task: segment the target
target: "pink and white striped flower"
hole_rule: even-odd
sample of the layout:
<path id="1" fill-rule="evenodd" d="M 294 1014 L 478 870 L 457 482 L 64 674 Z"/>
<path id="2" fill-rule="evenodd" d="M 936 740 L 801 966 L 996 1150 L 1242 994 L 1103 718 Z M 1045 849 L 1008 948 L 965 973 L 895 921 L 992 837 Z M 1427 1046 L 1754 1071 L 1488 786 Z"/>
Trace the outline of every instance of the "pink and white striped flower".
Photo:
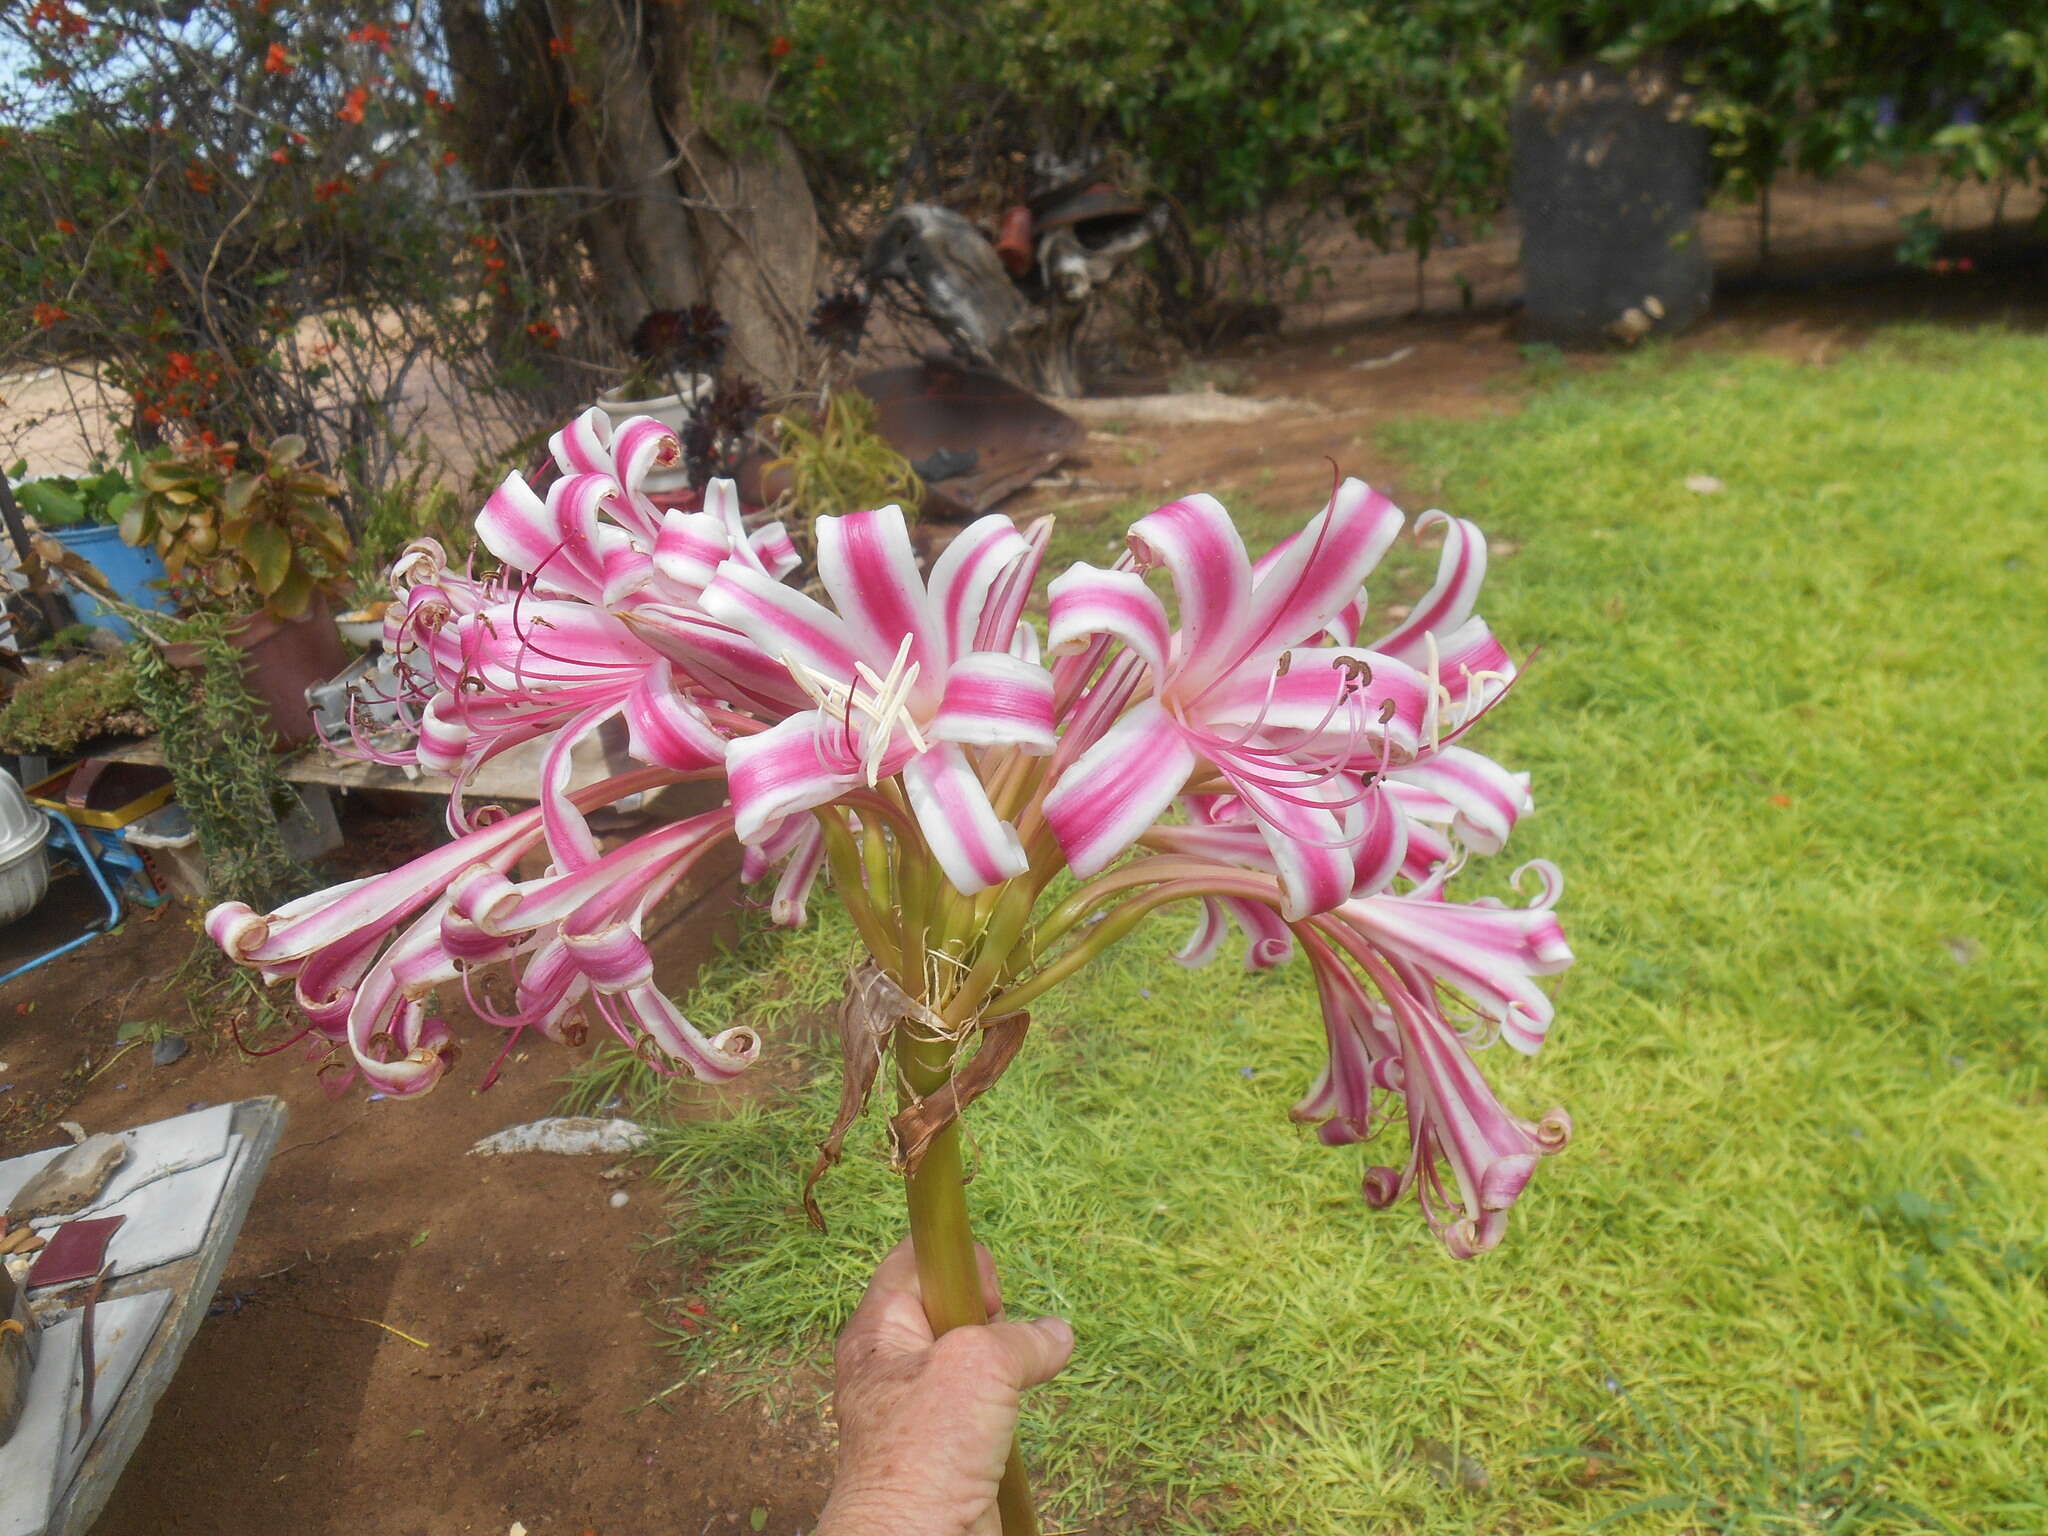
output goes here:
<path id="1" fill-rule="evenodd" d="M 901 509 L 892 507 L 817 520 L 819 577 L 836 607 L 830 608 L 735 561 L 721 566 L 701 597 L 705 611 L 777 657 L 816 704 L 755 735 L 734 740 L 725 762 L 741 840 L 753 843 L 790 816 L 897 777 L 934 858 L 956 889 L 969 894 L 1024 872 L 1028 862 L 1015 828 L 998 818 L 966 749 L 1007 746 L 1042 755 L 1054 747 L 1053 692 L 1046 670 L 1001 649 L 974 648 L 990 591 L 1031 549 L 1006 517 L 989 515 L 962 531 L 935 563 L 928 584 L 919 576 Z"/>
<path id="2" fill-rule="evenodd" d="M 1388 499 L 1355 480 L 1346 480 L 1315 520 L 1255 567 L 1222 505 L 1203 495 L 1171 503 L 1135 523 L 1129 537 L 1140 567 L 1164 566 L 1171 578 L 1181 617 L 1177 631 L 1138 571 L 1076 565 L 1052 584 L 1049 644 L 1054 655 L 1078 651 L 1109 635 L 1125 647 L 1126 689 L 1140 698 L 1067 764 L 1045 802 L 1045 814 L 1077 875 L 1102 869 L 1151 827 L 1200 769 L 1214 770 L 1249 811 L 1282 875 L 1290 919 L 1328 908 L 1351 894 L 1363 845 L 1386 823 L 1367 808 L 1366 773 L 1414 758 L 1433 702 L 1427 678 L 1401 659 L 1345 646 L 1307 644 L 1339 619 L 1398 532 L 1403 517 Z M 1127 663 L 1143 662 L 1144 685 Z"/>
<path id="3" fill-rule="evenodd" d="M 1332 1147 L 1368 1140 L 1384 1127 L 1380 1101 L 1398 1096 L 1404 1103 L 1410 1149 L 1402 1167 L 1374 1166 L 1363 1177 L 1367 1202 L 1382 1209 L 1413 1188 L 1431 1228 L 1455 1257 L 1472 1257 L 1497 1245 L 1505 1232 L 1507 1213 L 1525 1189 L 1541 1158 L 1561 1150 L 1571 1136 L 1572 1120 L 1558 1108 L 1532 1123 L 1504 1109 L 1477 1068 L 1467 1044 L 1428 994 L 1417 995 L 1399 974 L 1371 955 L 1351 948 L 1351 957 L 1375 983 L 1378 996 L 1371 994 L 1325 939 L 1350 949 L 1345 937 L 1318 917 L 1304 934 L 1318 985 L 1330 1055 L 1323 1073 L 1292 1112 L 1296 1119 L 1319 1122 L 1319 1138 Z"/>
<path id="4" fill-rule="evenodd" d="M 511 1046 L 529 1029 L 572 1044 L 601 1022 L 653 1067 L 719 1081 L 753 1062 L 761 1043 L 746 1027 L 701 1031 L 659 984 L 648 937 L 663 899 L 727 836 L 742 843 L 741 879 L 767 884 L 773 921 L 797 924 L 827 877 L 892 983 L 945 1029 L 1019 1012 L 1157 908 L 1192 903 L 1198 924 L 1177 958 L 1200 965 L 1239 927 L 1254 970 L 1306 957 L 1322 1007 L 1329 1063 L 1294 1111 L 1333 1146 L 1368 1139 L 1405 1107 L 1408 1155 L 1364 1180 L 1375 1205 L 1413 1189 L 1433 1230 L 1461 1256 L 1493 1247 L 1534 1168 L 1570 1131 L 1561 1111 L 1530 1123 L 1500 1108 L 1473 1061 L 1496 1038 L 1533 1052 L 1553 1019 L 1539 982 L 1572 959 L 1554 915 L 1557 872 L 1535 863 L 1543 888 L 1526 907 L 1452 900 L 1447 891 L 1470 858 L 1498 852 L 1530 805 L 1529 782 L 1462 744 L 1468 730 L 1510 690 L 1515 668 L 1474 609 L 1487 551 L 1474 525 L 1430 512 L 1417 527 L 1445 529 L 1436 585 L 1411 614 L 1362 647 L 1363 584 L 1403 522 L 1385 496 L 1345 480 L 1315 519 L 1254 562 L 1219 504 L 1202 495 L 1167 504 L 1132 526 L 1129 554 L 1107 570 L 1077 564 L 1051 584 L 1045 655 L 1024 616 L 1052 526 L 988 516 L 961 531 L 921 576 L 902 513 L 893 506 L 815 522 L 822 602 L 785 584 L 797 554 L 780 527 L 749 530 L 728 482 L 679 511 L 645 494 L 646 473 L 680 454 L 673 433 L 645 418 L 613 428 L 591 411 L 550 441 L 560 475 L 540 490 L 511 475 L 477 517 L 495 572 L 456 571 L 430 542 L 410 548 L 397 565 L 386 641 L 403 666 L 409 746 L 370 751 L 455 775 L 450 843 L 389 874 L 336 887 L 263 916 L 232 902 L 209 913 L 208 932 L 231 956 L 292 987 L 313 1033 L 385 1093 L 431 1089 L 453 1057 L 455 997 Z M 673 783 L 723 776 L 729 803 L 616 841 L 595 836 L 588 814 Z M 461 790 L 479 765 L 524 742 L 544 743 L 530 811 L 465 813 Z M 603 731 L 643 767 L 572 789 L 570 754 Z M 1157 569 L 1172 582 L 1173 616 L 1145 579 Z"/>

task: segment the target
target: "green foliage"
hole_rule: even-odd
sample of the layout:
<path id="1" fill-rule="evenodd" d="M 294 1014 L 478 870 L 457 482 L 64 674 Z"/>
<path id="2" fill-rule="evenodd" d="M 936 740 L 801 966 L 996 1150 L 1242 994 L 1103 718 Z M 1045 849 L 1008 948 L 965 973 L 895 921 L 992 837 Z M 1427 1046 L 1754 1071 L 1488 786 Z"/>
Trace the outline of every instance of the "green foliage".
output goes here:
<path id="1" fill-rule="evenodd" d="M 20 682 L 0 713 L 0 748 L 17 753 L 67 753 L 83 743 L 104 735 L 139 735 L 148 733 L 151 725 L 138 700 L 132 668 L 124 654 L 81 656 L 53 670 L 37 673 Z"/>
<path id="2" fill-rule="evenodd" d="M 289 0 L 259 5 L 160 5 L 151 0 L 50 0 L 0 11 L 0 313 L 0 367 L 56 365 L 76 379 L 80 430 L 98 440 L 111 418 L 121 439 L 145 447 L 205 434 L 306 435 L 318 461 L 375 485 L 418 431 L 420 373 L 428 364 L 457 405 L 453 427 L 483 450 L 525 428 L 525 396 L 505 386 L 507 373 L 549 355 L 561 332 L 538 316 L 545 307 L 465 197 L 436 7 L 364 0 L 339 8 Z"/>
<path id="3" fill-rule="evenodd" d="M 354 550 L 346 525 L 332 503 L 345 489 L 339 481 L 303 462 L 307 444 L 302 437 L 286 436 L 239 451 L 234 443 L 214 447 L 194 442 L 175 452 L 160 450 L 139 467 L 140 491 L 120 513 L 119 534 L 129 545 L 151 545 L 163 559 L 170 579 L 201 604 L 241 615 L 261 609 L 286 620 L 304 616 L 317 593 L 332 586 L 345 570 Z"/>
<path id="4" fill-rule="evenodd" d="M 1393 429 L 1415 500 L 1479 519 L 1496 543 L 1483 611 L 1517 650 L 1542 649 L 1472 745 L 1534 775 L 1538 806 L 1510 851 L 1558 860 L 1570 879 L 1560 911 L 1580 961 L 1562 981 L 1558 1030 L 1535 1060 L 1489 1053 L 1484 1065 L 1510 1106 L 1567 1105 L 1577 1138 L 1539 1173 L 1501 1250 L 1467 1265 L 1445 1258 L 1413 1214 L 1362 1208 L 1359 1151 L 1326 1151 L 1285 1116 L 1320 1064 L 1320 1024 L 1300 970 L 1177 969 L 1172 914 L 1043 1002 L 1020 1060 L 970 1115 L 977 1230 L 1001 1260 L 1011 1312 L 1066 1314 L 1081 1340 L 1074 1366 L 1026 1408 L 1026 1451 L 1051 1477 L 1053 1523 L 1166 1532 L 1579 1536 L 1605 1518 L 1631 1533 L 1759 1532 L 2032 1534 L 2048 1527 L 2048 1406 L 2034 1386 L 2048 1370 L 2040 1121 L 2048 1077 L 2045 833 L 2033 789 L 2048 773 L 2048 672 L 2024 665 L 1980 687 L 1984 656 L 2033 656 L 2048 552 L 2048 422 L 2024 408 L 2048 372 L 2043 339 L 1904 329 L 1822 370 L 1768 358 L 1644 356 L 1542 385 L 1518 418 Z M 718 1362 L 786 1390 L 792 1359 L 819 1358 L 904 1216 L 871 1119 L 820 1191 L 831 1232 L 808 1229 L 796 1193 L 837 1099 L 836 1059 L 810 1046 L 808 1084 L 659 1135 L 679 1274 L 718 1324 L 690 1337 L 685 1372 Z M 855 938 L 832 904 L 768 962 L 745 951 L 709 976 L 696 1016 L 762 1027 L 772 1053 L 789 1051 L 794 1019 L 835 999 Z M 1485 1469 L 1486 1489 L 1440 1487 L 1425 1442 Z M 1236 507 L 1255 546 L 1299 526 L 1304 510 Z M 1404 544 L 1410 592 L 1434 565 Z M 1726 488 L 1702 497 L 1683 482 L 1704 472 Z"/>
<path id="5" fill-rule="evenodd" d="M 777 416 L 772 427 L 780 452 L 763 474 L 788 473 L 788 497 L 802 527 L 820 515 L 837 515 L 853 509 L 900 503 L 913 520 L 923 500 L 924 486 L 906 458 L 881 436 L 877 406 L 857 390 L 842 387 L 828 394 L 822 417 L 790 409 Z"/>
<path id="6" fill-rule="evenodd" d="M 1641 1516 L 1664 1514 L 1689 1521 L 1689 1532 L 1727 1536 L 1783 1531 L 1835 1536 L 1891 1530 L 1946 1531 L 1953 1529 L 1927 1511 L 1889 1496 L 1886 1478 L 1909 1448 L 1895 1438 L 1880 1443 L 1868 1424 L 1856 1447 L 1822 1461 L 1809 1448 L 1797 1395 L 1790 1402 L 1789 1424 L 1737 1422 L 1705 1433 L 1693 1427 L 1664 1393 L 1650 1399 L 1609 1374 L 1604 1384 L 1617 1400 L 1596 1414 L 1587 1442 L 1555 1453 L 1583 1460 L 1590 1477 L 1638 1483 L 1648 1478 L 1674 1490 L 1630 1503 L 1595 1522 L 1588 1531 L 1606 1530 Z"/>
<path id="7" fill-rule="evenodd" d="M 1932 154 L 1952 177 L 2028 182 L 2048 163 L 2048 23 L 1984 1 L 1929 6 L 1910 0 L 1612 0 L 1515 10 L 1484 0 L 1360 6 L 1331 0 L 1136 0 L 1113 8 L 1091 0 L 998 0 L 968 8 L 921 0 L 852 7 L 825 0 L 790 0 L 783 24 L 789 45 L 779 97 L 827 210 L 851 225 L 879 202 L 934 195 L 988 219 L 1028 191 L 1026 167 L 1034 152 L 1097 153 L 1138 189 L 1167 200 L 1174 218 L 1150 256 L 1167 320 L 1197 332 L 1233 298 L 1275 296 L 1304 271 L 1303 234 L 1317 215 L 1339 214 L 1375 245 L 1430 252 L 1451 224 L 1490 218 L 1506 201 L 1509 105 L 1526 55 L 1677 63 L 1727 180 L 1750 193 L 1787 167 L 1822 175 L 1914 154 Z"/>
<path id="8" fill-rule="evenodd" d="M 103 467 L 82 477 L 48 476 L 15 485 L 15 496 L 20 509 L 45 529 L 117 522 L 132 497 L 134 485 L 123 467 Z M 17 478 L 27 466 L 19 462 L 7 470 L 10 479 Z"/>
<path id="9" fill-rule="evenodd" d="M 781 100 L 827 204 L 852 209 L 906 193 L 977 202 L 984 214 L 1026 193 L 1025 163 L 1036 150 L 1106 153 L 1141 190 L 1168 201 L 1174 223 L 1152 256 L 1167 317 L 1200 329 L 1225 299 L 1268 295 L 1300 264 L 1302 231 L 1317 213 L 1340 213 L 1371 241 L 1429 251 L 1448 221 L 1492 212 L 1505 192 L 1507 102 L 1522 30 L 1484 0 L 1445 0 L 1364 8 L 1321 0 L 1144 0 L 1111 8 L 1086 0 L 1044 4 L 1007 0 L 966 8 L 907 0 L 873 8 L 794 0 L 786 24 L 792 47 Z M 914 90 L 876 90 L 877 80 L 918 82 Z"/>
<path id="10" fill-rule="evenodd" d="M 458 563 L 469 556 L 475 546 L 474 519 L 455 490 L 433 482 L 428 466 L 417 464 L 382 487 L 357 487 L 356 504 L 365 509 L 355 552 L 348 571 L 358 597 L 373 600 L 391 596 L 387 572 L 406 546 L 421 538 L 432 538 Z"/>
<path id="11" fill-rule="evenodd" d="M 202 663 L 197 675 L 171 665 L 162 652 L 144 640 L 130 646 L 137 692 L 156 729 L 178 801 L 191 819 L 207 862 L 210 896 L 238 900 L 268 912 L 311 884 L 308 872 L 286 849 L 279 822 L 298 806 L 296 794 L 283 779 L 270 749 L 271 727 L 266 707 L 248 690 L 243 653 L 228 640 L 232 617 L 221 613 L 203 613 L 173 628 L 168 639 L 197 645 Z"/>
<path id="12" fill-rule="evenodd" d="M 1713 132 L 1715 154 L 1735 189 L 1752 193 L 1784 168 L 1827 176 L 1865 163 L 1931 153 L 1954 179 L 2028 182 L 2048 167 L 2048 22 L 2010 6 L 1966 0 L 1932 6 L 1916 0 L 1576 0 L 1541 11 L 1551 48 L 1566 60 L 1596 52 L 1617 65 L 1669 58 L 1698 93 L 1697 115 Z"/>

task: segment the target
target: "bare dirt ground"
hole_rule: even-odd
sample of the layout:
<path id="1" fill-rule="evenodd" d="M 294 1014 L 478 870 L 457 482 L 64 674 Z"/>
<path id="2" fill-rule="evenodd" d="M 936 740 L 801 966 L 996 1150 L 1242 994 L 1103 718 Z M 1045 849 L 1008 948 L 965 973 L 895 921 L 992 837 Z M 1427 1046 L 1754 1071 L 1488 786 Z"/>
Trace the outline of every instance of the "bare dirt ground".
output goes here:
<path id="1" fill-rule="evenodd" d="M 146 1040 L 125 1051 L 114 1040 L 120 1019 L 185 1019 L 168 978 L 195 942 L 190 913 L 172 905 L 0 988 L 0 1156 L 59 1141 L 57 1117 L 111 1130 L 258 1093 L 283 1097 L 291 1118 L 216 1301 L 97 1531 L 101 1536 L 504 1533 L 518 1520 L 535 1536 L 740 1531 L 763 1509 L 770 1531 L 806 1529 L 823 1498 L 832 1440 L 817 1415 L 776 1423 L 754 1406 L 727 1407 L 714 1382 L 673 1387 L 696 1367 L 663 1349 L 658 1331 L 733 1327 L 733 1321 L 693 1311 L 687 1277 L 647 1246 L 662 1217 L 659 1191 L 613 1159 L 465 1156 L 482 1135 L 554 1112 L 570 1054 L 552 1046 L 516 1054 L 490 1092 L 473 1091 L 497 1045 L 473 1024 L 454 1076 L 424 1104 L 370 1100 L 361 1086 L 330 1095 L 300 1047 L 249 1060 L 222 1034 L 198 1035 L 183 1061 L 155 1068 Z M 681 893 L 655 946 L 666 975 L 687 975 L 728 927 L 734 891 L 724 882 Z M 83 880 L 60 879 L 42 909 L 4 932 L 1 969 L 78 930 Z M 385 862 L 426 841 L 359 813 L 347 818 L 357 863 Z"/>
<path id="2" fill-rule="evenodd" d="M 456 1075 L 424 1103 L 368 1102 L 360 1088 L 329 1098 L 298 1049 L 250 1061 L 215 1037 L 169 1068 L 151 1067 L 146 1045 L 116 1057 L 120 1021 L 183 1016 L 170 974 L 194 940 L 188 913 L 146 917 L 0 989 L 0 1156 L 50 1142 L 57 1117 L 110 1130 L 214 1102 L 273 1092 L 288 1100 L 293 1119 L 241 1239 L 220 1296 L 99 1529 L 99 1535 L 420 1536 L 526 1528 L 534 1536 L 701 1536 L 751 1529 L 756 1509 L 773 1536 L 808 1530 L 827 1484 L 832 1436 L 808 1383 L 781 1417 L 734 1405 L 656 1330 L 745 1326 L 692 1312 L 688 1278 L 647 1242 L 663 1221 L 660 1192 L 636 1177 L 608 1184 L 603 1160 L 465 1158 L 478 1136 L 552 1111 L 567 1053 L 539 1044 L 486 1095 L 473 1090 L 495 1046 L 481 1027 Z M 1528 369 L 1507 307 L 1392 319 L 1361 297 L 1378 282 L 1368 264 L 1344 272 L 1320 305 L 1290 315 L 1284 332 L 1203 361 L 1234 393 L 1293 402 L 1262 421 L 1174 427 L 1101 420 L 1068 486 L 1034 490 L 1008 510 L 1103 517 L 1128 500 L 1194 487 L 1312 510 L 1328 490 L 1331 458 L 1416 507 L 1428 502 L 1421 467 L 1388 462 L 1374 444 L 1373 427 L 1398 413 L 1468 416 L 1516 410 Z M 1712 320 L 1675 344 L 1683 350 L 1762 348 L 1823 368 L 1888 320 L 2048 325 L 2048 260 L 1992 236 L 1979 237 L 1971 275 L 1833 279 L 1827 272 L 1880 265 L 1890 227 L 1872 212 L 1854 245 L 1795 265 L 1768 284 L 1730 283 Z M 730 913 L 730 886 L 690 892 L 656 948 L 678 992 Z M 348 815 L 343 874 L 384 866 L 429 834 L 361 803 Z M 61 881 L 42 910 L 0 934 L 0 970 L 50 941 L 82 910 L 78 880 Z M 1166 379 L 1132 377 L 1121 388 L 1159 391 Z"/>

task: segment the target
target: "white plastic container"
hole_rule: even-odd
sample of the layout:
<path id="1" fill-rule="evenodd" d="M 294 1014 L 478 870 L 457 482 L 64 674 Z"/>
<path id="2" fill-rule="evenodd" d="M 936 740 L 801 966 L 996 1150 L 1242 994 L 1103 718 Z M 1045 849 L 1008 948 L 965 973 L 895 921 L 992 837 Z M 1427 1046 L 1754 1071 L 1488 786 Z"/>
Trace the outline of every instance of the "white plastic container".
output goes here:
<path id="1" fill-rule="evenodd" d="M 20 785 L 10 773 L 0 772 L 0 924 L 10 923 L 34 910 L 48 889 L 49 871 L 46 843 L 51 829 L 47 816 L 29 803 Z"/>

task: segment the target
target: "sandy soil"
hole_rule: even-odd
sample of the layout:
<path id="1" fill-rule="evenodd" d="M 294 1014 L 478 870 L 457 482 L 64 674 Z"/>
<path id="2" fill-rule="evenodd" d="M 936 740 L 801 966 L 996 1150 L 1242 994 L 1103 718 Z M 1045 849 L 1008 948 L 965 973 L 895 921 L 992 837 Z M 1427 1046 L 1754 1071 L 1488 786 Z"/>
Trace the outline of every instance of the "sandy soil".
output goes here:
<path id="1" fill-rule="evenodd" d="M 330 1096 L 300 1047 L 248 1060 L 217 1035 L 168 1068 L 152 1067 L 147 1043 L 116 1055 L 120 1018 L 184 1017 L 163 983 L 194 941 L 188 913 L 172 906 L 0 988 L 0 1156 L 53 1142 L 60 1114 L 94 1130 L 123 1128 L 205 1104 L 276 1093 L 291 1117 L 215 1304 L 97 1530 L 99 1536 L 416 1535 L 507 1531 L 516 1519 L 534 1536 L 745 1531 L 758 1507 L 777 1533 L 806 1528 L 823 1499 L 832 1439 L 815 1412 L 777 1423 L 755 1406 L 733 1407 L 654 1331 L 735 1327 L 735 1321 L 693 1311 L 688 1278 L 647 1246 L 663 1211 L 640 1166 L 611 1159 L 466 1157 L 480 1136 L 553 1112 L 570 1054 L 548 1045 L 516 1054 L 489 1093 L 473 1091 L 496 1047 L 473 1023 L 455 1073 L 426 1103 L 371 1102 L 360 1087 Z M 733 890 L 723 882 L 679 896 L 654 947 L 665 975 L 687 975 L 726 927 Z M 77 929 L 83 880 L 71 876 L 33 916 L 5 931 L 5 966 Z M 348 830 L 381 862 L 404 845 L 371 814 L 351 816 Z M 815 1402 L 815 1382 L 793 1393 Z"/>

